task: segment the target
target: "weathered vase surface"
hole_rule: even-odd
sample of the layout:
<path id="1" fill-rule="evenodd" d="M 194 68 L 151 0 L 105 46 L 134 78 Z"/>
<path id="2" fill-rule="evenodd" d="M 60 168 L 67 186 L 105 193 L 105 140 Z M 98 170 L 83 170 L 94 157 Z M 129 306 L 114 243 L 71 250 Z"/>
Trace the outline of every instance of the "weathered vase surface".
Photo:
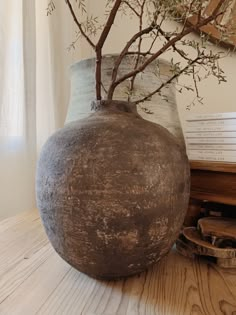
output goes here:
<path id="1" fill-rule="evenodd" d="M 189 197 L 189 163 L 184 149 L 165 128 L 143 119 L 133 111 L 132 104 L 114 101 L 104 103 L 101 109 L 84 119 L 67 124 L 64 128 L 56 132 L 47 142 L 43 148 L 38 165 L 37 174 L 37 203 L 46 232 L 53 246 L 60 256 L 77 269 L 95 278 L 112 279 L 131 275 L 141 272 L 167 254 L 178 236 L 187 209 Z"/>

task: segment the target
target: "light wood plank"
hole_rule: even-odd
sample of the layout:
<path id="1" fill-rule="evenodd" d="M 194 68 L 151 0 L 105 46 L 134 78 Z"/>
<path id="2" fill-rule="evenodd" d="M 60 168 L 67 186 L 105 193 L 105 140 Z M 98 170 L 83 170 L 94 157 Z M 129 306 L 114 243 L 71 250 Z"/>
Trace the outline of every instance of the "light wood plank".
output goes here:
<path id="1" fill-rule="evenodd" d="M 32 256 L 30 258 L 24 259 L 17 263 L 13 265 L 13 267 L 8 269 L 0 278 L 0 303 L 1 303 L 16 290 L 17 287 L 19 286 L 37 270 L 49 257 L 54 252 L 49 244 L 40 249 Z"/>
<path id="2" fill-rule="evenodd" d="M 158 264 L 141 275 L 124 280 L 109 282 L 94 280 L 72 268 L 59 257 L 47 242 L 41 223 L 32 216 L 27 215 L 26 219 L 14 219 L 12 225 L 6 229 L 6 238 L 9 237 L 9 248 L 7 248 L 7 239 L 4 239 L 4 233 L 0 233 L 1 240 L 4 245 L 4 253 L 0 258 L 0 263 L 4 262 L 0 270 L 0 314 L 9 315 L 124 315 L 236 315 L 236 270 L 224 270 L 202 259 L 191 260 L 181 256 L 174 250 Z M 28 259 L 18 259 L 24 255 Z M 7 262 L 11 265 L 7 270 L 6 266 Z"/>
<path id="3" fill-rule="evenodd" d="M 42 264 L 38 266 L 32 274 L 25 279 L 19 287 L 0 304 L 0 314 L 9 315 L 32 315 L 36 313 L 58 286 L 63 279 L 63 278 L 71 268 L 68 264 L 64 263 L 59 256 L 54 253 L 54 255 L 52 255 Z"/>
<path id="4" fill-rule="evenodd" d="M 236 311 L 236 304 L 235 287 L 231 284 L 226 284 L 222 272 L 219 272 L 217 268 L 199 260 L 194 262 L 179 256 L 176 252 L 172 252 L 169 256 L 156 266 L 140 276 L 117 282 L 102 282 L 91 279 L 83 275 L 72 269 L 63 280 L 53 294 L 47 301 L 40 310 L 38 314 L 44 315 L 59 314 L 86 314 L 107 315 L 111 314 L 124 315 L 134 315 L 138 314 L 147 315 L 156 314 L 164 315 L 168 314 L 175 315 L 202 314 L 206 315 L 221 314 L 234 314 L 231 312 Z M 60 300 L 60 306 L 57 304 Z M 225 313 L 221 312 L 225 309 Z"/>
<path id="5" fill-rule="evenodd" d="M 1 222 L 0 225 L 2 227 L 9 227 L 0 231 L 0 246 L 1 250 L 0 261 L 0 279 L 5 273 L 10 271 L 20 264 L 26 259 L 28 259 L 35 253 L 47 244 L 48 244 L 47 238 L 44 232 L 37 212 L 33 211 L 34 212 L 25 214 L 25 219 L 20 215 L 17 220 L 12 219 Z M 10 227 L 8 222 L 13 222 L 13 225 Z"/>

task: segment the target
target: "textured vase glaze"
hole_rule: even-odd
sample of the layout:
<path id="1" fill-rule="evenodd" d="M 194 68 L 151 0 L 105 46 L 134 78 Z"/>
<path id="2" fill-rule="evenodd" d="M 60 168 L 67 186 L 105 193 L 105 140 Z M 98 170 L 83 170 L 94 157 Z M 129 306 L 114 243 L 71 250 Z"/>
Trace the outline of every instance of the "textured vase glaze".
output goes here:
<path id="1" fill-rule="evenodd" d="M 135 105 L 117 101 L 103 103 L 96 112 L 85 118 L 75 122 L 69 123 L 62 129 L 56 132 L 47 142 L 42 150 L 37 169 L 37 203 L 46 232 L 53 246 L 60 256 L 77 269 L 95 278 L 112 279 L 129 276 L 141 272 L 167 254 L 178 236 L 187 208 L 189 197 L 189 166 L 187 157 L 184 149 L 173 136 L 163 127 L 142 119 L 135 111 Z"/>
<path id="2" fill-rule="evenodd" d="M 67 123 L 88 117 L 93 111 L 91 108 L 91 103 L 95 98 L 95 58 L 80 61 L 72 65 L 70 70 L 71 80 L 71 88 L 70 101 L 66 121 Z M 137 106 L 137 110 L 140 116 L 144 119 L 158 124 L 162 126 L 175 136 L 180 145 L 185 146 L 183 134 L 180 122 L 176 103 L 174 82 L 162 88 L 162 95 L 154 94 L 152 98 Z M 149 92 L 153 91 L 165 81 L 169 79 L 174 74 L 171 71 L 171 65 L 163 59 L 159 59 L 148 65 L 142 73 L 138 74 L 135 80 L 135 86 L 131 101 L 134 101 L 141 98 Z M 102 80 L 104 88 L 107 90 L 111 81 L 112 69 L 117 55 L 104 55 L 102 63 Z M 132 56 L 126 56 L 123 60 L 119 68 L 118 75 L 119 77 L 132 70 L 135 65 L 135 58 Z M 114 99 L 118 99 L 123 101 L 127 101 L 127 93 L 129 85 L 129 81 L 125 81 L 115 89 Z M 105 98 L 104 89 L 102 89 L 103 97 Z"/>

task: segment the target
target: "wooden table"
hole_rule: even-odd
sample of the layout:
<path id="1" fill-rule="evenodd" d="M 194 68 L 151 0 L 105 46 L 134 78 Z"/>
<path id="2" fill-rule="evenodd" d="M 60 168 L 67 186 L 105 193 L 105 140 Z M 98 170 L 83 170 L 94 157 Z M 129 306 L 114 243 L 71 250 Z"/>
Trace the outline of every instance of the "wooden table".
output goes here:
<path id="1" fill-rule="evenodd" d="M 92 279 L 72 268 L 57 255 L 48 242 L 36 210 L 0 222 L 0 315 L 33 315 L 37 314 L 48 315 L 58 314 L 63 315 L 139 315 L 191 315 L 236 315 L 236 271 L 224 271 L 203 260 L 190 260 L 181 256 L 174 250 L 158 264 L 145 273 L 125 280 L 114 282 L 103 282 Z"/>

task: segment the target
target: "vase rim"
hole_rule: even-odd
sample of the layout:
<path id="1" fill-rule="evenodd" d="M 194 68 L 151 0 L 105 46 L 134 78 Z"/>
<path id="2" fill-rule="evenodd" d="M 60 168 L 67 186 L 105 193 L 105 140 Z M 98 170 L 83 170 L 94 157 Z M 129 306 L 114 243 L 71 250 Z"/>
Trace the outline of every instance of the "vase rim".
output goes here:
<path id="1" fill-rule="evenodd" d="M 96 57 L 94 55 L 93 57 L 85 58 L 82 59 L 73 63 L 69 66 L 69 71 L 72 72 L 77 69 L 77 68 L 81 66 L 85 66 L 87 63 L 91 63 Z M 167 66 L 171 64 L 170 63 L 167 59 L 162 58 L 158 58 L 158 59 L 153 61 L 152 63 L 157 63 L 157 62 Z M 110 58 L 115 57 L 120 55 L 117 53 L 109 53 L 107 54 L 103 54 L 102 58 Z"/>

